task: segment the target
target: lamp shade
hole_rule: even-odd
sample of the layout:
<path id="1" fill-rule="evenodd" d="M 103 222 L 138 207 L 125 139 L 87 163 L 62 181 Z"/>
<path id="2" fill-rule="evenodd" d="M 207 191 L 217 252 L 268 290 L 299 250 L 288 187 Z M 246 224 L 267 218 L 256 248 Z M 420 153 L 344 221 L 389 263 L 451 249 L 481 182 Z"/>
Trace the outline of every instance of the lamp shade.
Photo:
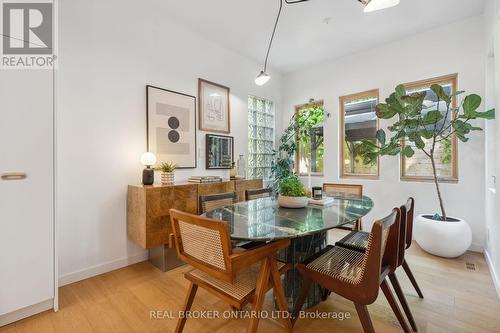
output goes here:
<path id="1" fill-rule="evenodd" d="M 268 82 L 270 80 L 271 76 L 263 71 L 262 70 L 256 78 L 255 81 L 256 85 L 261 86 Z"/>
<path id="2" fill-rule="evenodd" d="M 141 163 L 145 166 L 151 166 L 155 164 L 157 160 L 155 155 L 154 154 L 150 152 L 145 152 L 141 157 Z"/>
<path id="3" fill-rule="evenodd" d="M 379 10 L 384 9 L 398 5 L 400 2 L 400 0 L 372 0 L 370 1 L 363 1 L 367 3 L 366 4 L 364 10 L 364 12 L 371 12 Z"/>

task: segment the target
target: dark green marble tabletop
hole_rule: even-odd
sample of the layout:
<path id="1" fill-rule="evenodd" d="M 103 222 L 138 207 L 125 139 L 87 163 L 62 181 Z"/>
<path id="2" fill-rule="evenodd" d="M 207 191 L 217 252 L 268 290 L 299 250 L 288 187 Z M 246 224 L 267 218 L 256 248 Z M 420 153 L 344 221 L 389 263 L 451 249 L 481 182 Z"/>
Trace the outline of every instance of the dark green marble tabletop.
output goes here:
<path id="1" fill-rule="evenodd" d="M 373 202 L 368 196 L 358 197 L 351 196 L 349 197 L 334 197 L 334 202 L 326 207 L 309 205 L 305 208 L 297 209 L 290 209 L 279 207 L 277 200 L 273 198 L 265 198 L 241 202 L 228 206 L 222 207 L 206 213 L 206 217 L 225 221 L 229 224 L 232 240 L 267 241 L 279 239 L 300 237 L 328 230 L 353 222 L 369 213 L 373 206 Z"/>

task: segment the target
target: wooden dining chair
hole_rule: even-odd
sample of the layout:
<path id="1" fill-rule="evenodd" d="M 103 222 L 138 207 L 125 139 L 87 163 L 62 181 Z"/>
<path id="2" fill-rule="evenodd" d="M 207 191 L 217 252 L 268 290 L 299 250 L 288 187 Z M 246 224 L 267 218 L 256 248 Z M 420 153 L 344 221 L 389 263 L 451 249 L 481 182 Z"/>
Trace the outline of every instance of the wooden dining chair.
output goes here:
<path id="1" fill-rule="evenodd" d="M 398 248 L 398 258 L 397 267 L 403 266 L 403 268 L 408 276 L 412 284 L 416 290 L 420 298 L 424 297 L 405 259 L 405 250 L 411 246 L 414 209 L 414 199 L 410 197 L 405 204 L 400 207 L 401 215 L 400 234 Z M 368 245 L 369 233 L 361 231 L 357 232 L 354 231 L 336 243 L 336 246 L 340 246 L 361 252 L 365 252 Z M 390 272 L 389 278 L 393 287 L 413 330 L 416 331 L 418 330 L 417 326 L 408 304 L 395 273 L 396 272 Z"/>
<path id="2" fill-rule="evenodd" d="M 307 259 L 302 263 L 297 265 L 297 269 L 303 274 L 304 282 L 292 316 L 294 323 L 298 316 L 308 292 L 313 282 L 319 283 L 323 287 L 353 302 L 362 325 L 364 332 L 374 332 L 367 305 L 372 304 L 377 299 L 380 287 L 404 331 L 409 333 L 410 331 L 388 285 L 386 277 L 390 272 L 394 271 L 397 265 L 400 218 L 400 212 L 398 208 L 394 208 L 391 214 L 380 220 L 375 221 L 368 239 L 368 245 L 364 253 L 343 247 L 330 245 L 315 255 Z"/>
<path id="3" fill-rule="evenodd" d="M 331 195 L 349 196 L 350 195 L 362 197 L 363 193 L 363 186 L 355 184 L 343 184 L 327 183 L 323 183 L 323 193 L 328 193 Z M 362 230 L 361 218 L 352 223 L 346 224 L 342 226 L 338 226 L 337 229 L 348 230 L 350 231 L 355 230 Z"/>
<path id="4" fill-rule="evenodd" d="M 236 202 L 237 194 L 236 192 L 227 192 L 227 193 L 208 195 L 203 195 L 199 197 L 199 201 L 200 213 L 203 214 L 214 209 L 228 205 L 232 205 Z"/>
<path id="5" fill-rule="evenodd" d="M 281 311 L 287 311 L 287 305 L 281 281 L 281 275 L 290 267 L 275 260 L 276 251 L 289 247 L 290 240 L 282 240 L 265 244 L 248 250 L 235 253 L 232 248 L 227 224 L 221 221 L 182 212 L 171 208 L 170 212 L 173 236 L 178 258 L 190 265 L 194 268 L 183 275 L 190 282 L 188 291 L 183 309 L 184 313 L 189 312 L 199 286 L 224 301 L 236 309 L 240 309 L 249 302 L 253 302 L 252 311 L 257 314 L 261 311 L 265 295 L 268 290 L 274 289 L 274 295 Z M 250 321 L 246 332 L 257 332 L 259 316 L 253 316 Z M 178 321 L 175 332 L 181 333 L 186 323 L 186 316 L 181 316 Z M 290 318 L 283 316 L 286 332 L 292 332 L 292 326 Z"/>
<path id="6" fill-rule="evenodd" d="M 245 195 L 246 201 L 251 200 L 268 197 L 272 196 L 273 192 L 273 188 L 263 188 L 259 189 L 248 189 L 245 191 Z"/>

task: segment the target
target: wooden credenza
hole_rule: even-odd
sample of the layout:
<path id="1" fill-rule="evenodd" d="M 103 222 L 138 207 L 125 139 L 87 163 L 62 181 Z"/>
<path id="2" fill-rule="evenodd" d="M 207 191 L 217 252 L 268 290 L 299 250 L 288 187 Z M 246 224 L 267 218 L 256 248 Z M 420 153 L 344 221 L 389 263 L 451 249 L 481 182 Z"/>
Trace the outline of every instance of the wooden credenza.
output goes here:
<path id="1" fill-rule="evenodd" d="M 238 201 L 245 201 L 245 190 L 250 189 L 263 188 L 263 182 L 261 178 L 255 180 L 236 180 L 224 181 L 220 183 L 200 184 L 187 183 L 168 185 L 154 185 L 150 186 L 136 185 L 128 185 L 127 208 L 127 230 L 128 238 L 143 248 L 150 249 L 168 245 L 169 239 L 169 235 L 172 231 L 170 221 L 169 210 L 173 208 L 193 214 L 201 214 L 199 204 L 199 195 L 216 194 L 228 192 L 237 192 L 237 197 Z"/>

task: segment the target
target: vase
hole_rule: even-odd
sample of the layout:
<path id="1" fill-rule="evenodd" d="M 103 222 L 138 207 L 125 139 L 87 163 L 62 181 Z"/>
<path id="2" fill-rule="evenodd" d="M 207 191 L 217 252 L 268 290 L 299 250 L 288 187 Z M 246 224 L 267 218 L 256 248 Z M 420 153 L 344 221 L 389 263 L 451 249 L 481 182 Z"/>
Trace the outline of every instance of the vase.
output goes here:
<path id="1" fill-rule="evenodd" d="M 174 182 L 174 172 L 162 172 L 161 175 L 161 183 L 164 184 L 173 184 Z"/>
<path id="2" fill-rule="evenodd" d="M 417 216 L 415 220 L 414 231 L 415 240 L 422 249 L 431 254 L 447 258 L 454 258 L 462 255 L 468 250 L 472 242 L 472 233 L 470 228 L 466 221 L 462 219 L 453 217 L 447 218 L 447 221 L 433 220 L 431 214 L 422 214 Z"/>
<path id="3" fill-rule="evenodd" d="M 239 155 L 239 157 L 237 163 L 237 175 L 242 178 L 246 178 L 246 163 L 245 159 L 243 155 Z"/>

